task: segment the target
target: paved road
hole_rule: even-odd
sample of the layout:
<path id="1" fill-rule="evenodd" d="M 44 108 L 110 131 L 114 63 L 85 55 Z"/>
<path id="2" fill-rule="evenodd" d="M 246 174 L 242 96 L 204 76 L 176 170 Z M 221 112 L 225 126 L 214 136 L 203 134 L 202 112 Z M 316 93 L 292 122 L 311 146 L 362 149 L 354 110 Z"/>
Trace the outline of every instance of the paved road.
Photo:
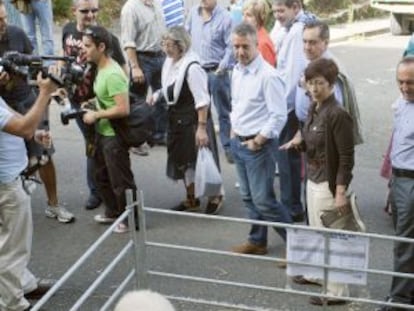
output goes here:
<path id="1" fill-rule="evenodd" d="M 352 186 L 356 191 L 369 232 L 392 234 L 391 220 L 382 211 L 387 183 L 380 178 L 378 172 L 390 133 L 391 123 L 391 102 L 398 94 L 394 80 L 395 66 L 408 38 L 383 35 L 368 39 L 348 41 L 332 47 L 334 52 L 346 67 L 355 82 L 364 128 L 365 144 L 357 148 L 355 176 Z M 87 195 L 84 173 L 85 169 L 84 147 L 77 128 L 73 122 L 68 126 L 61 125 L 59 119 L 60 107 L 52 107 L 51 122 L 57 151 L 55 159 L 58 170 L 58 184 L 60 200 L 78 217 L 74 224 L 63 225 L 44 216 L 45 196 L 41 187 L 33 195 L 33 210 L 35 231 L 31 267 L 36 274 L 43 277 L 59 278 L 103 232 L 106 227 L 95 224 L 92 218 L 97 211 L 87 211 L 83 209 L 83 202 Z M 151 269 L 257 283 L 256 284 L 286 286 L 286 277 L 283 270 L 276 269 L 273 262 L 254 263 L 250 260 L 230 259 L 220 256 L 203 256 L 174 251 L 151 250 L 148 257 Z M 245 239 L 248 227 L 244 225 L 229 224 L 218 221 L 195 220 L 154 214 L 148 217 L 148 237 L 152 240 L 208 247 L 225 250 Z M 320 309 L 307 305 L 305 297 L 290 296 L 262 291 L 224 288 L 213 285 L 203 287 L 192 283 L 174 282 L 159 278 L 152 278 L 150 283 L 152 288 L 168 294 L 175 294 L 261 306 L 268 309 L 299 311 Z M 168 181 L 165 175 L 166 150 L 162 147 L 154 147 L 149 157 L 132 156 L 133 167 L 138 187 L 144 191 L 146 205 L 166 209 L 177 203 L 184 195 L 182 184 Z M 114 235 L 88 264 L 78 272 L 49 303 L 44 310 L 63 311 L 67 309 L 119 251 L 128 236 Z M 226 200 L 222 215 L 244 218 L 245 213 L 235 185 L 235 168 L 222 161 L 223 173 L 226 190 Z M 128 262 L 125 262 L 93 296 L 81 310 L 94 311 L 102 304 L 124 276 Z M 391 268 L 391 245 L 373 241 L 370 250 L 370 268 Z M 382 298 L 387 292 L 390 279 L 377 276 L 369 276 L 368 289 L 353 287 L 353 293 L 360 296 L 369 295 L 374 298 Z M 271 232 L 269 256 L 280 256 L 282 251 L 281 240 Z M 177 310 L 225 310 L 187 304 L 179 304 Z M 364 306 L 360 304 L 352 304 L 344 307 L 336 307 L 335 310 L 372 310 L 373 306 Z"/>

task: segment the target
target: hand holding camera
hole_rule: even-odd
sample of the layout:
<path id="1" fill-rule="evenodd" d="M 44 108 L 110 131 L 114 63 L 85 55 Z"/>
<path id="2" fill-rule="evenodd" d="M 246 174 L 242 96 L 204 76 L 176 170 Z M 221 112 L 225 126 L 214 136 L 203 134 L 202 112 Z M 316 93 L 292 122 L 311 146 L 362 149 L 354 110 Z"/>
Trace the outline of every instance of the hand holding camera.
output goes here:
<path id="1" fill-rule="evenodd" d="M 42 72 L 38 72 L 36 82 L 37 80 L 37 85 L 39 89 L 39 94 L 48 95 L 52 96 L 51 95 L 58 89 L 58 84 L 52 79 L 48 76 L 45 77 Z"/>

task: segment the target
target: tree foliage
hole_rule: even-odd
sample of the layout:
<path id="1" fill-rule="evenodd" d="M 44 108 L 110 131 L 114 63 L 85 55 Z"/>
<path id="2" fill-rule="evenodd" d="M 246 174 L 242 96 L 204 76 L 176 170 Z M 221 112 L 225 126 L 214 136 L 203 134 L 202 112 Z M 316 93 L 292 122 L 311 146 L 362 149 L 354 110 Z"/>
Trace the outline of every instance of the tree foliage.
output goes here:
<path id="1" fill-rule="evenodd" d="M 307 0 L 309 1 L 305 1 L 306 9 L 312 12 L 322 13 L 329 13 L 334 12 L 339 9 L 343 9 L 347 8 L 355 2 L 359 2 L 358 1 L 346 0 Z"/>
<path id="2" fill-rule="evenodd" d="M 114 19 L 119 18 L 121 9 L 126 0 L 100 0 L 99 3 L 100 11 L 98 17 L 99 23 L 105 26 L 110 26 Z M 54 16 L 57 21 L 67 20 L 68 19 L 72 19 L 72 0 L 53 0 L 53 6 Z"/>

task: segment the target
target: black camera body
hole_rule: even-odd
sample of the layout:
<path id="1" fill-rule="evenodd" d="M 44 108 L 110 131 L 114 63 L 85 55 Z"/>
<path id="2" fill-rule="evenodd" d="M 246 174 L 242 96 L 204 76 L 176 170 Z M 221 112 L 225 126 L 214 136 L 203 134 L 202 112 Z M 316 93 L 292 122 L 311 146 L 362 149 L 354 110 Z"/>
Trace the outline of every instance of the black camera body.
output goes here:
<path id="1" fill-rule="evenodd" d="M 61 112 L 60 116 L 61 120 L 61 122 L 63 125 L 67 125 L 69 124 L 69 120 L 72 119 L 83 116 L 86 112 L 86 110 L 74 108 L 70 108 Z"/>
<path id="2" fill-rule="evenodd" d="M 95 110 L 96 110 L 96 106 L 92 103 L 88 103 L 87 105 L 82 108 L 74 108 L 69 104 L 70 105 L 65 105 L 67 108 L 61 112 L 60 116 L 61 120 L 62 125 L 68 125 L 70 119 L 74 119 L 78 117 L 81 117 L 88 111 L 84 109 Z"/>
<path id="3" fill-rule="evenodd" d="M 23 54 L 18 52 L 12 51 L 4 53 L 3 58 L 0 58 L 0 73 L 4 71 L 12 75 L 16 75 L 24 77 L 27 77 L 29 74 L 28 68 L 30 68 L 37 71 L 42 70 L 43 64 L 41 57 L 33 55 Z"/>
<path id="4" fill-rule="evenodd" d="M 69 91 L 74 85 L 78 85 L 83 79 L 85 70 L 80 64 L 76 63 L 76 57 L 54 56 L 40 56 L 20 53 L 15 51 L 7 51 L 0 60 L 0 73 L 5 71 L 12 75 L 16 75 L 27 78 L 29 80 L 35 80 L 39 71 L 42 72 L 43 77 L 50 77 L 55 83 Z M 61 69 L 60 77 L 48 73 L 48 67 L 44 65 L 44 61 L 64 61 L 65 65 Z"/>

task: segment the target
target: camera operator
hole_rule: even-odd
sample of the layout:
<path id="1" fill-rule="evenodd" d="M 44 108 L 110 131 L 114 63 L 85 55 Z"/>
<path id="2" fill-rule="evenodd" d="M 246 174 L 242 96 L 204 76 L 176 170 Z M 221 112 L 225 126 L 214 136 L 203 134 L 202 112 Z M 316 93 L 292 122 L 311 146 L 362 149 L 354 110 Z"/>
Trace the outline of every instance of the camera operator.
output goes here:
<path id="1" fill-rule="evenodd" d="M 83 31 L 88 27 L 96 24 L 96 20 L 99 10 L 99 0 L 74 0 L 72 10 L 76 19 L 76 22 L 70 22 L 64 26 L 62 36 L 63 56 L 73 56 L 77 58 L 77 63 L 82 64 L 86 64 L 86 59 L 82 52 L 82 39 Z M 85 205 L 85 209 L 93 209 L 99 207 L 102 201 L 101 197 L 98 192 L 95 179 L 93 174 L 94 166 L 94 160 L 89 151 L 93 149 L 92 145 L 94 136 L 94 126 L 85 125 L 81 117 L 77 117 L 76 120 L 78 126 L 84 137 L 86 145 L 87 166 L 87 182 L 90 193 Z M 88 101 L 95 96 L 93 92 L 93 84 L 96 74 L 96 66 L 90 63 L 90 67 L 85 76 L 82 84 L 76 87 L 73 95 L 70 100 L 74 108 L 79 108 L 81 103 Z M 113 49 L 113 59 L 126 71 L 126 63 L 118 39 L 111 33 Z"/>
<path id="2" fill-rule="evenodd" d="M 112 120 L 126 117 L 130 113 L 128 86 L 128 78 L 119 65 L 110 57 L 111 45 L 111 35 L 101 26 L 90 26 L 85 32 L 82 39 L 83 47 L 87 61 L 95 63 L 98 71 L 94 84 L 94 90 L 97 100 L 98 111 L 89 110 L 82 118 L 86 124 L 96 124 L 96 151 L 94 155 L 95 164 L 95 175 L 98 188 L 105 205 L 105 214 L 97 214 L 94 219 L 97 223 L 111 223 L 126 209 L 125 189 L 136 189 L 134 178 L 131 168 L 128 147 L 123 144 L 111 124 Z M 123 233 L 129 230 L 125 223 L 120 223 L 113 231 L 117 233 Z"/>
<path id="3" fill-rule="evenodd" d="M 39 95 L 29 111 L 23 116 L 11 109 L 0 96 L 0 222 L 1 226 L 0 233 L 0 310 L 6 311 L 17 310 L 29 310 L 30 305 L 26 299 L 33 299 L 41 297 L 53 284 L 51 280 L 43 280 L 35 278 L 27 268 L 31 253 L 33 225 L 32 220 L 30 197 L 23 185 L 23 180 L 20 175 L 27 165 L 28 161 L 24 139 L 31 139 L 34 135 L 38 143 L 50 144 L 50 137 L 47 131 L 41 130 L 36 131 L 37 126 L 42 118 L 50 100 L 50 94 L 57 88 L 50 79 L 42 79 L 40 72 L 37 78 L 39 89 Z M 4 17 L 2 9 L 0 7 L 0 19 Z"/>
<path id="4" fill-rule="evenodd" d="M 74 220 L 74 216 L 63 207 L 59 205 L 57 194 L 56 177 L 55 167 L 51 156 L 54 152 L 53 147 L 49 148 L 45 148 L 37 143 L 33 139 L 27 141 L 27 149 L 29 156 L 29 166 L 39 166 L 39 175 L 45 186 L 48 201 L 45 213 L 47 217 L 55 218 L 62 223 L 67 223 Z M 33 89 L 28 83 L 26 78 L 10 73 L 3 71 L 0 75 L 0 94 L 10 107 L 22 114 L 26 113 L 35 101 L 36 95 Z M 32 48 L 29 40 L 23 30 L 15 26 L 7 24 L 7 13 L 3 1 L 0 0 L 0 56 L 3 56 L 6 51 L 15 51 L 20 53 L 31 54 Z M 48 128 L 47 119 L 39 127 Z"/>

